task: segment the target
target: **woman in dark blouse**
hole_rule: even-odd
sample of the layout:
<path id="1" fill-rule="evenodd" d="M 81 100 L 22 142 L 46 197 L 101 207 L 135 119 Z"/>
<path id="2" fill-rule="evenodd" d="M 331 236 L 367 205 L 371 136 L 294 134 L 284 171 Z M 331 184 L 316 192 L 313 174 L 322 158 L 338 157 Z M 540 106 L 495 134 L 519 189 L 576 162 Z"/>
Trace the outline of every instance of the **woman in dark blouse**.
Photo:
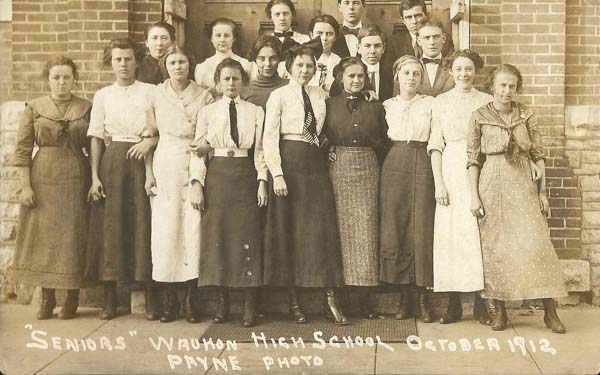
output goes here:
<path id="1" fill-rule="evenodd" d="M 165 22 L 158 22 L 149 25 L 145 32 L 145 44 L 148 50 L 146 54 L 138 66 L 137 70 L 136 79 L 142 82 L 148 83 L 156 85 L 162 83 L 169 77 L 168 73 L 160 61 L 166 54 L 170 48 L 176 41 L 176 33 L 173 26 Z M 191 69 L 193 72 L 193 65 Z"/>
<path id="2" fill-rule="evenodd" d="M 325 122 L 324 133 L 330 143 L 329 152 L 329 170 L 335 197 L 342 253 L 344 277 L 345 284 L 357 288 L 360 295 L 361 314 L 369 319 L 381 316 L 374 311 L 370 298 L 370 287 L 378 286 L 378 250 L 379 240 L 378 217 L 378 205 L 380 170 L 380 164 L 384 160 L 387 149 L 387 125 L 383 106 L 377 101 L 366 102 L 363 92 L 367 78 L 366 67 L 359 58 L 349 57 L 341 59 L 337 80 L 344 90 L 341 95 L 330 98 L 327 102 L 327 114 Z"/>

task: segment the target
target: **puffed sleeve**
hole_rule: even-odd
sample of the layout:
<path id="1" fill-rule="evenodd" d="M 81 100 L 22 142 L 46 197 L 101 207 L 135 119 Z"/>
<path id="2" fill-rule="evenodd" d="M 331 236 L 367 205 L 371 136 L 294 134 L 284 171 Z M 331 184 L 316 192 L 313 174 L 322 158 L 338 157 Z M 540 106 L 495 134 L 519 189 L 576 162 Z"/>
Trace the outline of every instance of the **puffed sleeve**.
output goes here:
<path id="1" fill-rule="evenodd" d="M 20 120 L 17 135 L 17 143 L 13 158 L 13 166 L 30 166 L 32 159 L 32 153 L 34 146 L 35 140 L 34 117 L 34 113 L 30 106 L 26 104 L 25 108 L 20 118 Z"/>
<path id="2" fill-rule="evenodd" d="M 90 122 L 87 134 L 89 138 L 90 137 L 95 137 L 101 139 L 105 138 L 104 124 L 105 118 L 105 99 L 104 90 L 99 90 L 94 96 L 90 118 Z"/>
<path id="3" fill-rule="evenodd" d="M 254 156 L 254 160 L 255 166 L 257 173 L 257 180 L 262 180 L 267 181 L 268 175 L 268 169 L 265 162 L 263 146 L 264 113 L 263 109 L 256 105 L 255 118 L 255 133 Z"/>
<path id="4" fill-rule="evenodd" d="M 266 105 L 266 110 L 264 130 L 263 141 L 264 158 L 269 171 L 273 177 L 283 175 L 279 145 L 280 137 L 281 119 L 283 108 L 282 101 L 279 92 L 275 91 L 270 95 Z"/>
<path id="5" fill-rule="evenodd" d="M 445 147 L 445 142 L 443 134 L 442 127 L 443 119 L 442 121 L 443 112 L 440 105 L 439 101 L 435 100 L 432 107 L 431 122 L 431 130 L 430 137 L 428 142 L 427 151 L 430 156 L 432 151 L 438 151 L 442 153 Z"/>
<path id="6" fill-rule="evenodd" d="M 190 183 L 194 180 L 199 181 L 204 187 L 206 174 L 207 171 L 205 157 L 199 157 L 193 151 L 190 156 L 189 173 Z M 192 145 L 201 145 L 207 143 L 208 119 L 207 107 L 205 107 L 199 111 L 198 110 L 195 137 Z"/>
<path id="7" fill-rule="evenodd" d="M 530 111 L 530 116 L 528 116 L 526 123 L 528 133 L 531 144 L 529 155 L 531 159 L 535 162 L 539 161 L 545 157 L 543 146 L 542 136 L 537 124 L 537 119 L 535 115 Z"/>
<path id="8" fill-rule="evenodd" d="M 477 112 L 474 112 L 471 116 L 469 123 L 467 137 L 467 169 L 471 166 L 477 166 L 481 168 L 485 156 L 481 154 L 481 128 L 477 119 Z"/>

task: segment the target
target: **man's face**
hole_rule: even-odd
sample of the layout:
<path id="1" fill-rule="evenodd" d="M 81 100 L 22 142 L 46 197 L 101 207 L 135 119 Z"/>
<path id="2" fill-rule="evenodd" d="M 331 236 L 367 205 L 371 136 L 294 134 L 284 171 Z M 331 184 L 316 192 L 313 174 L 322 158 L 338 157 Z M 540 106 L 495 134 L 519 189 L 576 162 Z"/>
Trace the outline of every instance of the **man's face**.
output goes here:
<path id="1" fill-rule="evenodd" d="M 417 5 L 408 10 L 405 10 L 402 15 L 402 18 L 407 28 L 412 34 L 417 34 L 418 26 L 426 19 L 426 15 L 424 11 L 421 6 Z"/>
<path id="2" fill-rule="evenodd" d="M 361 39 L 359 45 L 358 51 L 364 61 L 370 65 L 375 65 L 380 62 L 384 52 L 385 48 L 384 44 L 381 37 L 377 35 L 373 36 L 366 36 Z"/>
<path id="3" fill-rule="evenodd" d="M 445 43 L 445 35 L 442 29 L 438 27 L 434 26 L 424 26 L 419 29 L 418 33 L 417 40 L 419 44 L 423 50 L 423 54 L 428 57 L 433 58 L 438 57 L 441 53 L 443 44 Z"/>
<path id="4" fill-rule="evenodd" d="M 348 23 L 351 25 L 356 25 L 360 22 L 365 9 L 364 5 L 362 0 L 341 0 L 338 4 L 338 11 L 342 14 L 344 22 Z"/>

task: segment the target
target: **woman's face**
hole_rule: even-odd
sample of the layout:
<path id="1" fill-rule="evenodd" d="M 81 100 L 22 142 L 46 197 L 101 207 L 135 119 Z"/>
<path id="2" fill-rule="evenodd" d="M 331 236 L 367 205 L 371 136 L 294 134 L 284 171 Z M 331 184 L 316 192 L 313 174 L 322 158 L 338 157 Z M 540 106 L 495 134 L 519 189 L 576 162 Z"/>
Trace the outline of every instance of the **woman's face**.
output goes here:
<path id="1" fill-rule="evenodd" d="M 313 38 L 320 37 L 323 48 L 323 53 L 327 54 L 331 53 L 334 41 L 335 41 L 335 31 L 332 25 L 328 23 L 324 22 L 316 22 L 313 29 L 311 32 L 311 39 Z"/>
<path id="2" fill-rule="evenodd" d="M 401 67 L 397 75 L 400 91 L 411 95 L 415 94 L 420 84 L 422 76 L 421 66 L 416 62 L 412 63 L 409 63 Z"/>
<path id="3" fill-rule="evenodd" d="M 49 73 L 48 79 L 52 97 L 58 99 L 68 99 L 70 96 L 75 83 L 75 81 L 72 68 L 68 65 L 55 65 L 50 68 Z"/>
<path id="4" fill-rule="evenodd" d="M 493 88 L 494 100 L 499 103 L 504 104 L 509 104 L 513 101 L 515 96 L 517 92 L 518 78 L 516 75 L 506 72 L 499 72 L 495 77 L 493 83 Z"/>
<path id="5" fill-rule="evenodd" d="M 168 56 L 165 63 L 169 76 L 172 80 L 179 81 L 188 81 L 189 66 L 189 62 L 188 57 L 180 53 L 173 53 Z"/>
<path id="6" fill-rule="evenodd" d="M 279 57 L 274 49 L 270 47 L 264 47 L 260 49 L 255 61 L 257 66 L 259 75 L 264 78 L 272 78 L 277 72 L 277 68 L 280 60 Z"/>
<path id="7" fill-rule="evenodd" d="M 355 64 L 348 66 L 344 71 L 343 76 L 343 84 L 345 92 L 354 93 L 358 93 L 362 91 L 364 87 L 365 83 L 365 74 L 364 69 L 362 65 Z"/>
<path id="8" fill-rule="evenodd" d="M 473 61 L 468 58 L 462 56 L 455 59 L 452 65 L 451 72 L 456 87 L 460 89 L 466 90 L 470 90 L 473 85 L 476 70 Z"/>
<path id="9" fill-rule="evenodd" d="M 213 26 L 212 32 L 211 41 L 216 51 L 223 53 L 228 53 L 232 50 L 233 44 L 235 40 L 233 31 L 231 25 L 219 23 Z"/>
<path id="10" fill-rule="evenodd" d="M 242 78 L 242 74 L 238 69 L 234 68 L 226 67 L 221 70 L 219 83 L 220 89 L 223 95 L 233 99 L 239 95 L 243 82 Z"/>
<path id="11" fill-rule="evenodd" d="M 172 40 L 167 30 L 161 27 L 153 27 L 148 33 L 148 37 L 145 43 L 148 48 L 150 53 L 153 58 L 158 59 L 162 58 L 172 44 Z"/>
<path id="12" fill-rule="evenodd" d="M 291 28 L 293 16 L 291 10 L 287 5 L 283 4 L 275 4 L 271 9 L 271 19 L 274 25 L 275 32 L 283 32 L 287 31 Z"/>
<path id="13" fill-rule="evenodd" d="M 128 85 L 134 82 L 135 78 L 136 62 L 134 50 L 130 48 L 125 49 L 117 48 L 113 48 L 111 52 L 111 63 L 113 71 L 116 77 L 117 82 L 122 85 Z"/>
<path id="14" fill-rule="evenodd" d="M 312 78 L 315 73 L 315 62 L 312 56 L 306 55 L 298 55 L 294 60 L 292 64 L 290 73 L 292 78 L 299 84 L 303 86 L 307 84 Z"/>

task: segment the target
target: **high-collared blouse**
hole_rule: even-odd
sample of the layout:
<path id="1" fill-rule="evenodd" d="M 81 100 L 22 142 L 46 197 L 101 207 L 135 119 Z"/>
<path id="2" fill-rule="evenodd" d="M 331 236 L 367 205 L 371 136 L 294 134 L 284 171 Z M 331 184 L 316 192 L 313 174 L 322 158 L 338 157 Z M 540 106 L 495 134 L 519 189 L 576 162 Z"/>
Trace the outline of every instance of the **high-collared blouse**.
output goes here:
<path id="1" fill-rule="evenodd" d="M 524 153 L 535 162 L 544 158 L 544 154 L 541 134 L 538 127 L 536 118 L 531 109 L 521 103 L 511 102 L 512 111 L 504 118 L 495 108 L 492 102 L 474 111 L 469 122 L 467 145 L 467 167 L 474 166 L 481 167 L 485 159 L 485 155 L 500 154 L 504 153 L 509 159 Z"/>
<path id="2" fill-rule="evenodd" d="M 168 78 L 168 73 L 166 69 L 161 65 L 159 60 L 153 57 L 148 53 L 144 57 L 138 66 L 136 72 L 136 79 L 142 82 L 148 83 L 154 85 L 162 83 Z"/>
<path id="3" fill-rule="evenodd" d="M 115 141 L 139 142 L 145 130 L 156 128 L 155 121 L 150 98 L 152 89 L 156 86 L 138 81 L 128 86 L 121 86 L 115 83 L 98 90 L 94 96 L 88 136 L 104 139 L 108 137 Z"/>
<path id="4" fill-rule="evenodd" d="M 431 135 L 428 144 L 428 152 L 435 150 L 443 152 L 447 143 L 461 141 L 465 142 L 467 138 L 469 120 L 474 111 L 493 100 L 491 95 L 481 92 L 473 87 L 468 93 L 461 92 L 455 88 L 447 92 L 441 94 L 436 97 L 433 104 L 432 109 Z"/>
<path id="5" fill-rule="evenodd" d="M 339 63 L 342 59 L 336 54 L 332 52 L 329 56 L 321 55 L 317 61 L 317 68 L 315 74 L 309 83 L 309 85 L 315 86 L 319 86 L 319 83 L 323 74 L 325 74 L 325 78 L 324 82 L 326 91 L 327 89 L 328 91 L 335 79 L 334 74 L 334 69 Z M 319 66 L 324 66 L 322 71 Z"/>
<path id="6" fill-rule="evenodd" d="M 228 57 L 241 63 L 243 68 L 250 77 L 253 69 L 251 63 L 247 60 L 233 53 L 227 54 L 223 54 L 218 52 L 211 56 L 195 67 L 194 75 L 196 83 L 202 87 L 207 88 L 213 88 L 216 86 L 214 80 L 214 75 L 218 64 Z"/>
<path id="7" fill-rule="evenodd" d="M 86 132 L 88 127 L 91 103 L 84 99 L 72 96 L 63 115 L 49 95 L 27 102 L 21 117 L 17 134 L 17 142 L 12 165 L 19 166 L 30 166 L 32 161 L 32 153 L 35 143 L 40 147 L 70 147 L 81 150 L 86 144 L 87 139 Z"/>
<path id="8" fill-rule="evenodd" d="M 254 162 L 257 173 L 257 179 L 266 181 L 268 171 L 265 162 L 263 148 L 263 134 L 264 112 L 261 107 L 240 99 L 239 96 L 234 99 L 236 104 L 239 147 L 232 141 L 229 114 L 229 109 L 231 98 L 224 96 L 219 100 L 205 107 L 198 111 L 195 135 L 193 144 L 197 145 L 208 144 L 214 149 L 231 149 L 250 150 L 254 145 Z M 204 159 L 193 154 L 190 163 L 190 180 L 198 180 L 203 186 L 206 174 L 206 165 Z"/>
<path id="9" fill-rule="evenodd" d="M 399 95 L 385 101 L 383 105 L 386 111 L 386 118 L 388 125 L 388 138 L 393 141 L 411 141 L 426 142 L 429 140 L 431 129 L 431 110 L 434 99 L 433 97 L 417 94 L 411 100 L 407 101 L 401 98 Z"/>
<path id="10" fill-rule="evenodd" d="M 152 90 L 151 101 L 154 111 L 156 122 L 161 139 L 167 137 L 188 138 L 190 142 L 194 139 L 198 110 L 215 101 L 209 91 L 201 87 L 191 80 L 189 84 L 179 95 L 172 87 L 170 78 L 163 83 L 157 86 Z"/>
<path id="11" fill-rule="evenodd" d="M 266 164 L 272 176 L 276 177 L 283 174 L 281 163 L 279 144 L 280 139 L 286 135 L 302 136 L 304 127 L 305 111 L 301 85 L 294 80 L 290 80 L 289 84 L 273 91 L 268 99 L 266 107 L 265 127 L 263 143 Z M 321 133 L 325 119 L 326 111 L 326 102 L 327 94 L 321 87 L 305 85 L 305 89 L 309 97 L 316 120 L 316 128 L 318 136 Z"/>

